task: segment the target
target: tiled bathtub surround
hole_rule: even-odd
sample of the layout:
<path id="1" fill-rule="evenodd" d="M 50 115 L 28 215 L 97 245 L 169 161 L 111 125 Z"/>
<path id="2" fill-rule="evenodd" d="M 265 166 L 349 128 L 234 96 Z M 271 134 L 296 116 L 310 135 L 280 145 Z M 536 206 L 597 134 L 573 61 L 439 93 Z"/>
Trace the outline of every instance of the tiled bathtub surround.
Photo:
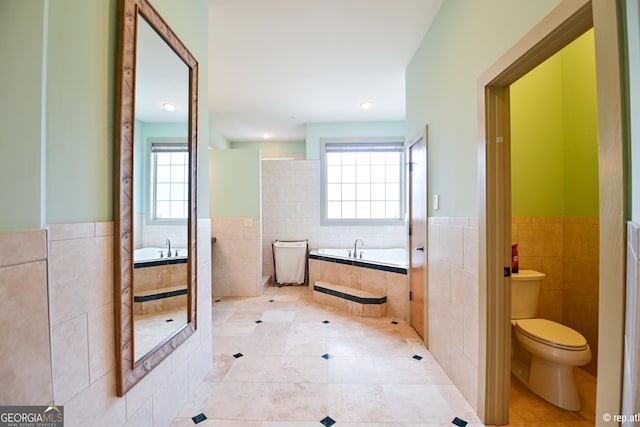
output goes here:
<path id="1" fill-rule="evenodd" d="M 273 240 L 290 240 L 309 239 L 309 248 L 352 248 L 356 238 L 363 238 L 365 248 L 382 248 L 405 247 L 407 238 L 404 226 L 320 226 L 320 160 L 270 160 L 262 162 L 262 207 L 263 225 L 262 264 L 264 274 L 273 276 L 273 258 L 271 244 Z"/>
<path id="2" fill-rule="evenodd" d="M 212 246 L 213 268 L 212 279 L 214 296 L 259 296 L 262 292 L 262 266 L 259 253 L 261 245 L 260 224 L 260 217 L 212 217 L 212 234 L 217 240 Z M 245 219 L 250 220 L 251 225 L 245 225 Z"/>
<path id="3" fill-rule="evenodd" d="M 478 324 L 479 320 L 478 285 L 478 231 L 477 218 L 457 217 L 430 217 L 428 225 L 428 288 L 427 303 L 428 347 L 452 381 L 477 411 L 478 373 Z"/>
<path id="4" fill-rule="evenodd" d="M 28 321 L 20 322 L 16 316 L 6 320 L 3 335 L 20 330 L 20 337 L 27 348 L 14 354 L 20 356 L 22 364 L 12 366 L 12 376 L 2 376 L 0 393 L 7 392 L 14 396 L 28 396 L 30 404 L 49 404 L 65 405 L 65 425 L 124 426 L 167 426 L 211 367 L 211 350 L 209 218 L 198 221 L 198 235 L 206 237 L 199 240 L 198 273 L 198 329 L 194 335 L 121 399 L 115 396 L 114 328 L 113 223 L 109 222 L 48 225 L 48 231 L 3 233 L 0 238 L 0 260 L 11 260 L 12 265 L 0 268 L 0 293 L 15 285 L 20 284 L 20 292 L 13 291 L 3 300 L 13 305 L 22 300 L 25 304 L 22 311 L 29 314 Z M 48 260 L 48 269 L 35 275 L 9 275 L 15 267 L 41 269 L 36 264 L 46 265 Z M 30 245 L 33 258 L 25 260 L 15 256 L 5 257 L 5 253 L 20 252 Z M 51 327 L 45 320 L 39 319 L 40 313 L 46 315 L 49 311 Z M 11 402 L 11 398 L 0 395 L 1 402 Z M 2 354 L 3 367 L 10 358 Z M 3 307 L 0 316 L 12 313 Z M 12 378 L 13 383 L 5 386 L 6 378 Z M 43 334 L 46 338 L 46 346 L 40 342 Z M 47 289 L 49 293 L 49 303 L 47 307 Z M 51 373 L 53 378 L 51 393 Z"/>
<path id="5" fill-rule="evenodd" d="M 599 222 L 597 217 L 513 217 L 512 222 L 512 241 L 519 244 L 520 268 L 537 270 L 546 274 L 542 287 L 538 309 L 538 316 L 564 324 L 580 332 L 587 339 L 592 351 L 592 361 L 583 368 L 596 376 L 598 340 L 599 244 Z"/>
<path id="6" fill-rule="evenodd" d="M 315 281 L 324 281 L 387 296 L 387 308 L 386 315 L 400 320 L 408 321 L 409 315 L 409 284 L 406 274 L 397 273 L 315 259 L 309 259 L 309 287 L 312 291 Z"/>

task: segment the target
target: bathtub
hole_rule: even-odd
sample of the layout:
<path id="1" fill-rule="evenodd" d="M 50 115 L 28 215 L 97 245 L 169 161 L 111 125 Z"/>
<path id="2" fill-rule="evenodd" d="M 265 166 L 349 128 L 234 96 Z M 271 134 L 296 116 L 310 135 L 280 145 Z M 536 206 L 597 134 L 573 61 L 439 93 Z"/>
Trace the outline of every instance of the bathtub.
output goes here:
<path id="1" fill-rule="evenodd" d="M 162 265 L 186 263 L 188 256 L 188 248 L 172 248 L 172 257 L 166 257 L 167 252 L 167 248 L 155 247 L 147 247 L 134 250 L 134 268 L 141 268 Z M 178 256 L 173 255 L 177 249 L 178 253 Z M 162 251 L 163 257 L 159 256 Z"/>
<path id="2" fill-rule="evenodd" d="M 324 261 L 328 261 L 360 267 L 386 271 L 403 274 L 407 274 L 408 262 L 408 255 L 406 249 L 402 248 L 374 249 L 364 249 L 361 258 L 359 250 L 357 259 L 348 255 L 353 250 L 345 249 L 320 248 L 315 249 L 310 252 L 309 258 Z"/>
<path id="3" fill-rule="evenodd" d="M 387 315 L 399 320 L 409 321 L 409 303 L 408 252 L 403 248 L 381 249 L 363 249 L 363 258 L 357 258 L 349 257 L 349 249 L 339 249 L 322 248 L 312 250 L 309 255 L 309 287 L 312 292 L 317 281 L 323 281 L 379 294 L 385 295 L 387 299 Z"/>

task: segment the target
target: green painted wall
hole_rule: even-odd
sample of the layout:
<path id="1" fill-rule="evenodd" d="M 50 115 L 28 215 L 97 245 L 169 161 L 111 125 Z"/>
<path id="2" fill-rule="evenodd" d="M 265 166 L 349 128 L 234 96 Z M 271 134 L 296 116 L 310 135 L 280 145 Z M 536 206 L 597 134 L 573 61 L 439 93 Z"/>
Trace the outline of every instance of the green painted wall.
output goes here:
<path id="1" fill-rule="evenodd" d="M 216 149 L 225 149 L 230 148 L 230 142 L 212 126 L 210 126 L 209 131 L 209 147 Z"/>
<path id="2" fill-rule="evenodd" d="M 114 114 L 115 84 L 115 65 L 117 46 L 117 1 L 88 2 L 81 0 L 57 0 L 49 2 L 47 68 L 46 193 L 46 223 L 78 222 L 112 220 Z"/>
<path id="3" fill-rule="evenodd" d="M 564 178 L 565 216 L 599 216 L 598 175 L 598 124 L 597 91 L 595 59 L 594 33 L 592 29 L 562 51 L 563 65 L 563 114 L 564 120 L 565 174 Z"/>
<path id="4" fill-rule="evenodd" d="M 261 166 L 260 151 L 255 149 L 228 149 L 226 150 L 211 150 L 209 156 L 209 186 L 211 190 L 210 203 L 211 216 L 246 217 L 256 217 L 261 215 Z"/>
<path id="5" fill-rule="evenodd" d="M 230 144 L 230 148 L 236 149 L 245 148 L 258 149 L 263 154 L 306 154 L 306 144 L 304 141 L 290 142 L 264 141 L 254 142 L 256 141 L 242 142 L 235 141 Z"/>
<path id="6" fill-rule="evenodd" d="M 423 129 L 425 125 L 429 125 L 428 150 L 428 201 L 434 193 L 440 194 L 440 209 L 434 212 L 430 203 L 429 216 L 478 216 L 478 210 L 478 96 L 478 78 L 510 48 L 558 4 L 560 0 L 457 0 L 443 2 L 439 12 L 420 45 L 406 70 L 406 135 L 411 138 Z"/>
<path id="7" fill-rule="evenodd" d="M 393 122 L 354 122 L 310 123 L 306 125 L 306 157 L 308 160 L 320 158 L 320 139 L 325 138 L 349 138 L 372 137 L 405 137 L 405 122 L 401 121 L 395 121 Z"/>
<path id="8" fill-rule="evenodd" d="M 46 14 L 46 7 L 43 1 L 28 1 L 0 0 L 0 50 L 2 57 L 0 64 L 0 97 L 3 101 L 0 105 L 0 191 L 2 208 L 0 212 L 0 230 L 27 229 L 40 228 L 44 223 L 44 214 L 43 169 L 43 117 L 41 105 L 44 98 L 43 73 L 43 25 Z"/>
<path id="9" fill-rule="evenodd" d="M 7 204 L 16 208 L 0 213 L 0 230 L 39 228 L 46 223 L 59 223 L 112 220 L 113 216 L 113 169 L 117 33 L 119 0 L 90 1 L 80 0 L 0 0 L 0 45 L 3 56 L 0 72 L 3 77 L 0 87 L 3 99 L 11 99 L 0 109 L 0 139 L 4 153 L 0 162 L 0 192 Z M 199 61 L 199 135 L 200 141 L 198 169 L 199 187 L 199 216 L 208 217 L 207 145 L 208 135 L 207 92 L 208 0 L 190 0 L 178 2 L 170 0 L 153 0 L 155 7 Z"/>
<path id="10" fill-rule="evenodd" d="M 512 212 L 513 216 L 562 216 L 564 212 L 564 167 L 563 86 L 562 58 L 557 54 L 513 84 L 510 89 L 511 113 Z"/>
<path id="11" fill-rule="evenodd" d="M 516 216 L 598 216 L 598 206 L 597 103 L 595 73 L 595 54 L 592 30 L 581 37 L 512 85 L 510 89 L 511 106 L 512 156 L 512 213 Z"/>

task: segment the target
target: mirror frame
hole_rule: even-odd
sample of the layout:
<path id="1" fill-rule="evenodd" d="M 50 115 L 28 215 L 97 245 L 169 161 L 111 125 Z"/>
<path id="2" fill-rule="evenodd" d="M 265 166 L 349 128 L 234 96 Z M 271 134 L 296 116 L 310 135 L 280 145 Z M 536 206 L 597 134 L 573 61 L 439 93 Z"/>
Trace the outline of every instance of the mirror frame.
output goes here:
<path id="1" fill-rule="evenodd" d="M 122 396 L 195 332 L 197 324 L 197 178 L 197 110 L 198 64 L 195 58 L 147 0 L 121 0 L 120 11 L 116 104 L 116 136 L 114 181 L 114 281 L 116 376 L 116 390 L 118 396 Z M 187 302 L 188 317 L 187 323 L 173 335 L 169 336 L 136 362 L 134 354 L 133 293 L 133 144 L 134 138 L 137 35 L 138 23 L 141 18 L 146 20 L 155 31 L 184 62 L 189 69 L 189 123 L 188 127 L 189 161 L 188 267 L 187 280 L 188 293 Z"/>

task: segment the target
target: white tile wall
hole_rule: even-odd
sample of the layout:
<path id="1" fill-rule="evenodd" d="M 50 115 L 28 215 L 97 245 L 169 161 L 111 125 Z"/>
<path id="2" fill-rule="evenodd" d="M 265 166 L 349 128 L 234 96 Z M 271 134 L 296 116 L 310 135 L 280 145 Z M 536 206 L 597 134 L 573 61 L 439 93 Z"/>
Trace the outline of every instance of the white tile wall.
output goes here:
<path id="1" fill-rule="evenodd" d="M 638 390 L 638 384 L 640 384 L 640 327 L 640 316 L 639 312 L 640 302 L 640 224 L 631 221 L 627 223 L 627 266 L 626 281 L 627 285 L 625 306 L 626 310 L 625 317 L 625 346 L 624 353 L 625 359 L 623 389 L 623 413 L 629 414 L 636 413 L 640 407 L 640 394 Z M 622 424 L 626 426 L 635 424 L 630 422 Z"/>
<path id="2" fill-rule="evenodd" d="M 212 217 L 212 233 L 217 238 L 212 250 L 213 264 L 212 282 L 213 296 L 257 296 L 261 294 L 261 288 L 262 268 L 260 256 L 261 239 L 260 230 L 260 217 L 246 217 L 251 221 L 251 226 L 245 226 L 245 217 Z"/>
<path id="3" fill-rule="evenodd" d="M 262 162 L 262 211 L 263 221 L 262 266 L 264 275 L 273 275 L 273 258 L 271 243 L 275 240 L 289 240 L 308 239 L 310 248 L 345 248 L 352 247 L 356 238 L 363 238 L 365 248 L 378 248 L 405 247 L 407 238 L 405 226 L 384 226 L 380 227 L 358 226 L 320 226 L 320 160 L 270 160 Z"/>
<path id="4" fill-rule="evenodd" d="M 30 405 L 37 405 L 50 402 L 52 398 L 51 359 L 49 344 L 50 338 L 47 294 L 46 231 L 43 230 L 0 232 L 0 322 L 3 326 L 0 330 L 0 400 L 1 404 Z"/>
<path id="5" fill-rule="evenodd" d="M 65 426 L 167 426 L 210 370 L 212 357 L 211 338 L 211 292 L 210 219 L 198 220 L 198 328 L 195 334 L 122 398 L 116 397 L 113 307 L 113 223 L 54 224 L 43 230 L 0 233 L 0 320 L 5 326 L 0 334 L 3 344 L 0 349 L 0 402 L 38 405 L 52 403 L 65 406 Z M 47 306 L 47 285 L 51 297 Z M 8 353 L 7 343 L 11 344 L 12 352 Z M 51 328 L 46 313 L 50 312 Z"/>
<path id="6" fill-rule="evenodd" d="M 459 218 L 429 217 L 428 232 L 429 246 L 428 259 L 428 346 L 442 367 L 470 404 L 477 410 L 478 364 L 479 281 L 478 276 L 478 227 L 477 218 Z"/>

